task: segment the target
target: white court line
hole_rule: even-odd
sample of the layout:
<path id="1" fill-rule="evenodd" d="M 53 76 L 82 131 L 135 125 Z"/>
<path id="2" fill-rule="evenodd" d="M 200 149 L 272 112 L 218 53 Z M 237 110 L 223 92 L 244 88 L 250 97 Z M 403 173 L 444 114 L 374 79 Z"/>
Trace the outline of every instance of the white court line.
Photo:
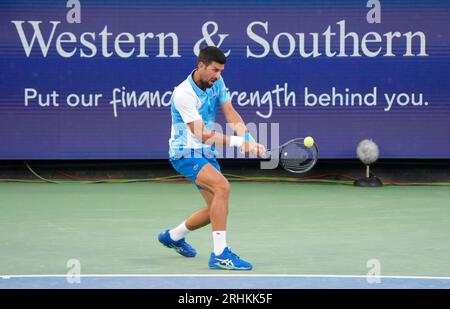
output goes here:
<path id="1" fill-rule="evenodd" d="M 269 274 L 265 275 L 245 274 L 216 274 L 212 275 L 208 274 L 164 274 L 159 275 L 155 274 L 82 274 L 78 275 L 70 274 L 72 275 L 50 274 L 46 274 L 42 275 L 0 275 L 0 279 L 25 278 L 56 278 L 79 277 L 83 278 L 96 277 L 104 278 L 123 277 L 145 278 L 146 277 L 150 278 L 155 277 L 228 277 L 268 277 L 311 278 L 348 278 L 365 279 L 369 278 L 374 279 L 374 278 L 387 279 L 406 279 L 415 280 L 419 279 L 424 280 L 450 280 L 450 277 L 420 276 L 378 276 L 356 275 L 323 275 L 305 274 L 301 275 L 283 274 Z"/>

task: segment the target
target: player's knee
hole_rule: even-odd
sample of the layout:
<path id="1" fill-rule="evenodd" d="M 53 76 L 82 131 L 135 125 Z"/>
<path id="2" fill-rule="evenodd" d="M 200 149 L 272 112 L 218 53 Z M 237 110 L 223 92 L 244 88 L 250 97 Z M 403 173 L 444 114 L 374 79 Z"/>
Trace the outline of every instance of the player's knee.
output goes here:
<path id="1" fill-rule="evenodd" d="M 214 187 L 214 193 L 215 195 L 228 196 L 230 192 L 231 188 L 229 183 L 225 178 L 225 180 L 221 182 Z"/>

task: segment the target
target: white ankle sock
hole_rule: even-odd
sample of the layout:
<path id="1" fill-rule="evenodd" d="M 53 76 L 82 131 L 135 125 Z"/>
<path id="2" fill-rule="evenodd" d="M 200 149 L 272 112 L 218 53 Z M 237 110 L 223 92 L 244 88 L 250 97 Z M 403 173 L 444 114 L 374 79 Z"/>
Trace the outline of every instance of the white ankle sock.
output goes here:
<path id="1" fill-rule="evenodd" d="M 226 247 L 227 247 L 226 240 L 226 231 L 214 231 L 212 232 L 213 236 L 214 248 L 214 253 L 216 256 L 221 254 Z"/>
<path id="2" fill-rule="evenodd" d="M 175 228 L 170 230 L 169 233 L 172 240 L 177 241 L 181 239 L 187 235 L 190 231 L 186 226 L 186 221 L 185 221 Z"/>

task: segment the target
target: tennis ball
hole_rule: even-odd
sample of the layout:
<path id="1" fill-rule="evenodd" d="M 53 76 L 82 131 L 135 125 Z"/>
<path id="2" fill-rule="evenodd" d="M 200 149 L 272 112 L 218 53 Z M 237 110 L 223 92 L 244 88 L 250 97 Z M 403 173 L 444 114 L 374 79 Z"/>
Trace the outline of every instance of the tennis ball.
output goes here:
<path id="1" fill-rule="evenodd" d="M 304 141 L 304 145 L 309 148 L 313 146 L 314 144 L 314 139 L 311 137 L 309 136 L 305 138 Z"/>

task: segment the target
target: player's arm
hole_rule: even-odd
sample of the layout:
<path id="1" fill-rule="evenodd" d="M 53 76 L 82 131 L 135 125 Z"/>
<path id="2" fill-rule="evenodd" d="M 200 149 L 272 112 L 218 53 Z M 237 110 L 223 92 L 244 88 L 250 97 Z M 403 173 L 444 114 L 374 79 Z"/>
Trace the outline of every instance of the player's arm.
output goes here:
<path id="1" fill-rule="evenodd" d="M 223 112 L 226 119 L 227 124 L 232 127 L 233 131 L 240 137 L 244 138 L 244 143 L 240 149 L 246 153 L 250 153 L 261 156 L 264 156 L 265 152 L 264 146 L 257 144 L 253 137 L 249 133 L 242 118 L 239 114 L 234 108 L 231 103 L 231 97 L 227 87 L 226 86 L 223 78 L 219 78 L 216 82 L 219 89 L 218 96 L 218 100 Z"/>
<path id="2" fill-rule="evenodd" d="M 242 147 L 246 143 L 242 136 L 229 136 L 207 129 L 196 107 L 196 101 L 195 97 L 188 93 L 184 92 L 175 93 L 173 104 L 180 115 L 183 121 L 188 127 L 194 136 L 203 143 L 211 145 L 215 144 L 220 145 L 225 145 L 238 147 Z"/>
<path id="3" fill-rule="evenodd" d="M 195 137 L 205 144 L 212 145 L 216 144 L 217 145 L 221 145 L 236 146 L 241 147 L 245 140 L 241 137 L 231 136 L 228 136 L 212 130 L 208 130 L 205 125 L 202 119 L 200 119 L 187 123 L 188 127 Z"/>
<path id="4" fill-rule="evenodd" d="M 260 145 L 253 141 L 247 141 L 244 137 L 240 136 L 228 136 L 212 130 L 208 130 L 205 125 L 202 119 L 187 123 L 189 128 L 195 137 L 205 144 L 212 145 L 225 145 L 233 147 L 238 147 L 246 153 L 250 153 L 255 155 L 262 156 L 265 154 L 264 146 Z"/>
<path id="5" fill-rule="evenodd" d="M 234 132 L 239 136 L 244 136 L 248 131 L 242 118 L 239 113 L 235 110 L 231 102 L 227 101 L 222 104 L 221 107 L 225 117 L 227 124 L 230 125 Z"/>
<path id="6" fill-rule="evenodd" d="M 227 123 L 233 130 L 238 136 L 241 136 L 249 143 L 248 148 L 243 147 L 246 152 L 250 151 L 256 154 L 264 154 L 265 150 L 264 146 L 256 143 L 255 139 L 251 136 L 242 118 L 238 112 L 234 108 L 230 101 L 227 101 L 223 103 L 222 102 L 221 106 Z M 253 147 L 256 147 L 257 149 L 253 151 L 252 150 Z"/>

